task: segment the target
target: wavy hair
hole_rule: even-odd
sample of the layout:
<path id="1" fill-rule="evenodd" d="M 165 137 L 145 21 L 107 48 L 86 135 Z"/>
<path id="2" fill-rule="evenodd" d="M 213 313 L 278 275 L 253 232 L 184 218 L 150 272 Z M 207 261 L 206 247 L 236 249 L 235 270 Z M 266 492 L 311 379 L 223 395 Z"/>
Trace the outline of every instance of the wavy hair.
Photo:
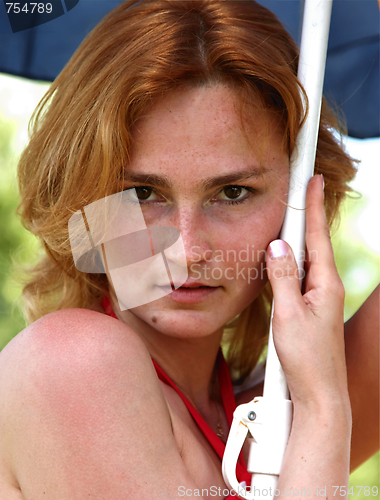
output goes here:
<path id="1" fill-rule="evenodd" d="M 68 234 L 68 221 L 72 214 L 87 204 L 123 189 L 123 173 L 131 154 L 133 125 L 155 102 L 176 89 L 222 83 L 233 87 L 244 104 L 259 100 L 263 105 L 278 113 L 290 155 L 306 113 L 301 96 L 304 92 L 297 79 L 298 49 L 286 30 L 272 13 L 254 1 L 231 1 L 209 0 L 187 1 L 157 0 L 130 0 L 119 5 L 88 35 L 41 101 L 32 118 L 30 126 L 31 138 L 19 162 L 18 173 L 21 202 L 18 211 L 25 227 L 41 239 L 45 252 L 39 263 L 28 271 L 28 280 L 23 289 L 25 313 L 30 322 L 52 311 L 72 307 L 93 308 L 108 291 L 108 283 L 105 274 L 88 274 L 77 271 L 73 261 Z M 270 290 L 267 285 L 261 295 L 224 329 L 229 346 L 227 358 L 233 377 L 243 379 L 258 360 L 267 337 L 270 305 Z M 333 133 L 338 124 L 324 102 L 320 127 L 315 172 L 323 173 L 325 181 L 325 204 L 328 221 L 332 223 L 356 170 L 352 159 L 346 154 Z"/>

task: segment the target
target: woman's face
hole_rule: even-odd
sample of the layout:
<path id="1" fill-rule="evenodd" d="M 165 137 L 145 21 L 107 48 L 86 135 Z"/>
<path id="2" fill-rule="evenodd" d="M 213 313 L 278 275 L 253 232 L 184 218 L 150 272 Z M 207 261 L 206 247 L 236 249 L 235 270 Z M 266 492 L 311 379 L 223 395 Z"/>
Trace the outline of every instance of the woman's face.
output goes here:
<path id="1" fill-rule="evenodd" d="M 173 226 L 180 231 L 187 261 L 188 279 L 209 287 L 194 292 L 195 297 L 191 297 L 188 291 L 181 289 L 156 300 L 123 312 L 120 317 L 127 323 L 131 314 L 160 332 L 174 337 L 198 337 L 208 335 L 218 330 L 247 306 L 257 297 L 266 282 L 265 263 L 265 251 L 269 243 L 278 237 L 284 216 L 289 172 L 288 154 L 282 140 L 282 130 L 274 113 L 250 107 L 245 109 L 242 124 L 239 102 L 233 90 L 226 86 L 220 85 L 178 91 L 157 104 L 138 123 L 134 134 L 133 155 L 126 171 L 125 189 L 135 188 L 147 226 Z"/>

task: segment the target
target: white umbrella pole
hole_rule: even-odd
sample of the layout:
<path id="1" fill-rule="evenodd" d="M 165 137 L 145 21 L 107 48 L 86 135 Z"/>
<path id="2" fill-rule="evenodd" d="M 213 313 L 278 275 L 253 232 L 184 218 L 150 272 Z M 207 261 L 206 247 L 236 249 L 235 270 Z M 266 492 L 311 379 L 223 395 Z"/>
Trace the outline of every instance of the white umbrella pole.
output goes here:
<path id="1" fill-rule="evenodd" d="M 332 4 L 332 0 L 305 0 L 298 72 L 298 77 L 306 92 L 309 102 L 308 116 L 298 135 L 294 152 L 291 161 L 291 171 L 288 200 L 288 205 L 281 234 L 281 239 L 285 240 L 292 248 L 298 264 L 300 278 L 303 274 L 305 250 L 305 221 L 306 189 L 308 182 L 313 175 L 319 126 L 327 48 Z M 272 321 L 274 307 L 272 303 L 272 313 L 270 328 L 263 397 L 274 399 L 282 398 L 287 400 L 289 396 L 286 380 L 273 342 Z M 278 476 L 272 475 L 253 473 L 252 478 L 252 486 L 259 488 L 276 488 Z"/>
<path id="2" fill-rule="evenodd" d="M 229 487 L 234 489 L 242 498 L 253 499 L 263 495 L 269 500 L 274 497 L 283 457 L 290 431 L 292 415 L 292 404 L 288 399 L 289 395 L 285 377 L 273 343 L 272 323 L 271 319 L 263 397 L 259 397 L 235 410 L 234 419 L 227 442 L 222 467 L 224 479 Z M 304 260 L 305 218 L 305 210 L 306 188 L 309 180 L 313 175 L 319 126 L 323 84 L 332 4 L 332 0 L 305 0 L 298 72 L 298 77 L 306 92 L 309 102 L 308 116 L 297 138 L 296 146 L 291 161 L 291 170 L 287 208 L 281 236 L 292 247 L 302 277 Z M 248 470 L 252 475 L 251 489 L 247 490 L 236 480 L 236 462 L 248 432 L 255 438 L 251 442 L 248 463 Z"/>
<path id="3" fill-rule="evenodd" d="M 285 240 L 292 248 L 296 258 L 301 278 L 303 272 L 305 248 L 305 211 L 306 189 L 308 182 L 313 175 L 319 126 L 325 65 L 331 12 L 332 0 L 306 0 L 303 21 L 298 77 L 306 91 L 309 102 L 309 112 L 306 120 L 298 135 L 295 149 L 291 161 L 291 171 L 288 200 L 288 205 L 281 234 L 281 239 Z M 289 397 L 285 378 L 273 344 L 272 325 L 271 320 L 266 372 L 264 386 L 264 397 Z"/>

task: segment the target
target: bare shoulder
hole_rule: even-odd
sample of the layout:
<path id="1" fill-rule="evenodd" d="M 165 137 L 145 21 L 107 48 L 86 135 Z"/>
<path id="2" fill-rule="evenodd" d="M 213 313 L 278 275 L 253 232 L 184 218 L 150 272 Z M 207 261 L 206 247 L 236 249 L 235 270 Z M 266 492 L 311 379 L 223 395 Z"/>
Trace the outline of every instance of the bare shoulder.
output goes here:
<path id="1" fill-rule="evenodd" d="M 80 309 L 68 309 L 49 314 L 30 325 L 16 336 L 0 353 L 0 393 L 10 404 L 26 398 L 28 394 L 47 398 L 46 403 L 57 405 L 62 404 L 68 387 L 73 398 L 76 390 L 85 390 L 95 398 L 95 391 L 102 391 L 102 382 L 107 384 L 112 373 L 118 371 L 119 377 L 115 380 L 115 384 L 122 380 L 124 374 L 128 373 L 128 379 L 133 385 L 135 377 L 140 377 L 153 372 L 149 355 L 143 343 L 137 334 L 124 323 L 97 312 Z"/>
<path id="2" fill-rule="evenodd" d="M 82 355 L 96 354 L 97 350 L 113 344 L 124 344 L 130 348 L 144 349 L 143 343 L 135 332 L 125 324 L 101 313 L 84 309 L 67 309 L 52 313 L 43 317 L 30 325 L 13 339 L 2 352 L 2 358 L 8 358 L 16 356 L 22 356 L 25 350 L 29 355 L 31 348 L 34 355 L 39 355 L 43 358 L 59 352 L 64 356 L 65 352 L 72 355 L 77 351 L 78 355 L 82 350 Z M 89 350 L 84 353 L 83 348 L 87 346 Z"/>
<path id="3" fill-rule="evenodd" d="M 158 484 L 165 479 L 165 470 L 176 468 L 179 475 L 186 473 L 177 450 L 171 427 L 170 413 L 148 352 L 138 335 L 122 322 L 93 311 L 72 309 L 52 313 L 31 325 L 12 340 L 0 355 L 0 398 L 3 402 L 0 412 L 0 460 L 8 482 L 16 484 L 24 494 L 23 499 L 55 498 L 75 500 L 81 498 L 149 498 L 148 492 L 142 492 L 141 462 L 158 473 L 154 481 Z M 156 439 L 152 438 L 149 429 L 153 432 L 152 415 L 155 415 L 154 427 L 156 435 L 166 443 L 160 450 Z M 168 499 L 172 496 L 170 489 L 172 485 L 168 482 L 164 487 Z M 160 462 L 160 466 L 154 468 L 153 461 Z"/>
<path id="4" fill-rule="evenodd" d="M 90 391 L 100 387 L 101 380 L 108 380 L 108 376 L 116 370 L 120 370 L 120 377 L 126 369 L 129 377 L 133 383 L 133 373 L 140 375 L 147 370 L 153 372 L 149 355 L 143 343 L 136 332 L 121 322 L 98 312 L 81 309 L 68 309 L 49 314 L 30 325 L 16 336 L 0 353 L 0 391 L 11 391 L 7 394 L 12 401 L 25 397 L 24 392 L 35 392 L 37 387 L 39 396 L 46 395 L 49 390 L 56 392 L 56 399 L 62 399 L 63 393 L 57 393 L 58 388 L 69 385 L 71 389 L 85 387 Z"/>

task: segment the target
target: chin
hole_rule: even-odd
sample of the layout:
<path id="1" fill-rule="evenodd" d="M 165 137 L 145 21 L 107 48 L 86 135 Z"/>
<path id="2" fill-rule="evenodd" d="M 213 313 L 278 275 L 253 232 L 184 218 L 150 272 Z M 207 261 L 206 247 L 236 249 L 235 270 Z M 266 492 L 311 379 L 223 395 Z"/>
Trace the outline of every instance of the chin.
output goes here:
<path id="1" fill-rule="evenodd" d="M 200 338 L 209 336 L 222 328 L 229 319 L 224 320 L 216 312 L 214 315 L 209 311 L 182 310 L 172 311 L 167 311 L 161 310 L 148 315 L 144 315 L 143 319 L 161 333 L 176 338 Z M 154 323 L 152 320 L 153 316 L 155 319 Z"/>

